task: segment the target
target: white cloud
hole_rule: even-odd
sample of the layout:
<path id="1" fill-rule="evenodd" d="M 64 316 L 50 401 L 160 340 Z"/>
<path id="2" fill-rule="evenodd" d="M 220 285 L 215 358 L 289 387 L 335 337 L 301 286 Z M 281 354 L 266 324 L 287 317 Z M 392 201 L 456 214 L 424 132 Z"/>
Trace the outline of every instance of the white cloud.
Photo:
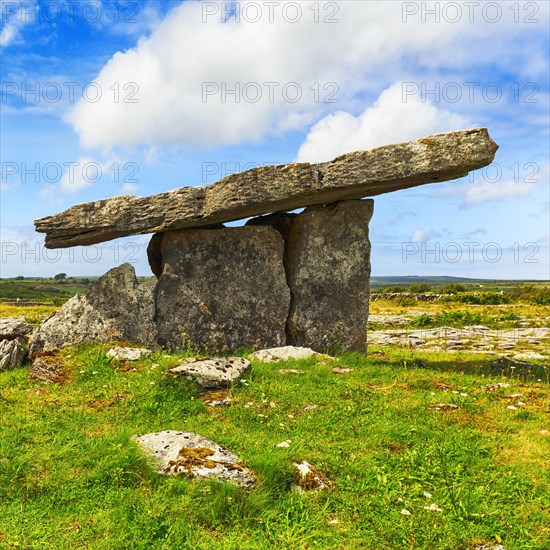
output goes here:
<path id="1" fill-rule="evenodd" d="M 543 182 L 548 188 L 548 182 L 550 178 L 550 165 L 539 166 L 534 163 L 529 163 L 524 166 L 534 166 L 537 171 L 530 170 L 518 173 L 517 181 L 508 177 L 502 179 L 503 169 L 497 166 L 500 171 L 481 171 L 481 175 L 477 172 L 478 177 L 473 182 L 444 188 L 440 192 L 441 197 L 457 196 L 463 199 L 463 205 L 469 205 L 504 199 L 524 197 L 531 195 L 536 188 Z"/>
<path id="2" fill-rule="evenodd" d="M 334 2 L 338 9 L 333 24 L 321 22 L 330 14 L 321 8 L 320 22 L 315 22 L 315 9 L 325 4 L 312 1 L 293 2 L 300 7 L 302 15 L 296 23 L 287 22 L 293 16 L 291 11 L 283 12 L 290 4 L 282 1 L 275 8 L 271 23 L 266 2 L 254 2 L 262 16 L 259 22 L 251 23 L 252 10 L 247 20 L 223 22 L 219 13 L 203 21 L 205 5 L 215 8 L 229 3 L 185 2 L 174 8 L 153 30 L 149 37 L 140 39 L 134 49 L 114 54 L 95 79 L 105 91 L 116 83 L 135 82 L 139 89 L 133 98 L 137 103 L 123 102 L 127 91 L 121 90 L 120 102 L 114 102 L 111 94 L 106 92 L 96 104 L 81 100 L 66 117 L 86 147 L 107 150 L 117 147 L 180 145 L 217 146 L 259 140 L 269 134 L 304 128 L 335 110 L 349 110 L 349 103 L 363 102 L 391 83 L 423 71 L 472 69 L 488 63 L 506 68 L 525 66 L 528 60 L 546 56 L 542 43 L 528 48 L 518 37 L 527 32 L 538 34 L 538 25 L 514 25 L 512 11 L 505 11 L 499 24 L 488 23 L 480 15 L 470 24 L 466 12 L 459 23 L 423 21 L 421 14 L 404 19 L 401 2 L 361 1 Z M 249 84 L 247 100 L 241 94 L 239 103 L 230 94 L 224 103 L 219 92 L 203 97 L 203 88 L 209 82 L 213 91 Z M 290 102 L 290 89 L 284 97 L 283 86 L 295 82 L 303 95 L 298 102 Z M 331 83 L 339 88 L 333 97 L 338 104 L 324 102 L 336 88 Z M 333 121 L 354 126 L 350 118 Z M 257 92 L 262 92 L 261 100 L 254 102 Z M 270 85 L 275 93 L 270 97 Z M 238 3 L 242 8 L 249 3 Z"/>
<path id="3" fill-rule="evenodd" d="M 474 125 L 467 118 L 436 107 L 431 102 L 423 102 L 420 97 L 409 97 L 403 102 L 402 82 L 398 82 L 383 92 L 374 104 L 357 117 L 345 112 L 338 112 L 319 121 L 310 131 L 297 156 L 298 162 L 321 162 L 328 161 L 343 153 L 356 150 L 369 149 L 383 145 L 411 140 L 431 134 L 468 128 Z"/>

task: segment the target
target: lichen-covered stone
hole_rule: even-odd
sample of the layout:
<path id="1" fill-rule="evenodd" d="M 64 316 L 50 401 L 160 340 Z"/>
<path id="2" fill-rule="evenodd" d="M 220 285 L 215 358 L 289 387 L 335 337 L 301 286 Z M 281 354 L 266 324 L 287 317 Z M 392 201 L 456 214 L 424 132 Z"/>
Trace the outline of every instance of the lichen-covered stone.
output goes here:
<path id="1" fill-rule="evenodd" d="M 130 264 L 124 264 L 116 268 L 112 269 L 92 284 L 84 295 L 77 295 L 65 303 L 62 308 L 47 319 L 31 336 L 29 350 L 33 354 L 43 351 L 53 351 L 66 346 L 84 343 L 106 343 L 112 341 L 128 341 L 148 345 L 156 345 L 156 331 L 154 323 L 154 313 L 153 286 L 147 283 L 141 284 L 137 280 L 134 269 Z"/>
<path id="2" fill-rule="evenodd" d="M 13 340 L 20 337 L 25 338 L 32 330 L 32 326 L 26 322 L 24 317 L 7 317 L 0 319 L 0 340 Z"/>
<path id="3" fill-rule="evenodd" d="M 173 350 L 189 345 L 206 353 L 219 354 L 231 353 L 242 347 L 272 347 L 285 345 L 285 326 L 290 304 L 290 291 L 287 286 L 283 263 L 283 240 L 279 233 L 268 227 L 233 227 L 220 229 L 200 229 L 166 232 L 162 239 L 161 247 L 163 270 L 156 287 L 156 316 L 159 344 Z"/>
<path id="4" fill-rule="evenodd" d="M 366 351 L 366 326 L 369 308 L 370 258 L 369 224 L 373 211 L 373 200 L 353 200 L 326 206 L 309 208 L 293 219 L 287 246 L 287 275 L 292 294 L 292 303 L 287 328 L 288 343 L 297 346 L 309 347 L 321 353 L 331 349 Z"/>
<path id="5" fill-rule="evenodd" d="M 0 341 L 0 370 L 9 370 L 18 367 L 22 365 L 27 353 L 24 345 L 24 341 L 22 337 L 17 337 L 10 340 L 6 339 Z"/>
<path id="6" fill-rule="evenodd" d="M 257 351 L 250 355 L 250 360 L 256 360 L 262 363 L 267 363 L 279 361 L 298 360 L 307 359 L 311 357 L 328 358 L 328 356 L 318 353 L 309 348 L 290 346 L 284 346 L 282 347 L 267 349 Z"/>
<path id="7" fill-rule="evenodd" d="M 152 353 L 152 351 L 148 349 L 144 348 L 138 348 L 122 347 L 118 346 L 110 349 L 106 352 L 107 357 L 111 357 L 119 361 L 137 361 L 145 357 L 149 357 Z"/>
<path id="8" fill-rule="evenodd" d="M 228 176 L 211 185 L 199 187 L 186 187 L 149 197 L 122 196 L 74 206 L 59 214 L 35 220 L 36 231 L 46 233 L 46 247 L 53 248 L 92 244 L 124 236 L 207 226 L 268 213 L 372 196 L 429 183 L 456 179 L 491 163 L 498 147 L 491 139 L 486 129 L 477 128 L 429 136 L 409 142 L 384 146 L 368 151 L 353 152 L 341 156 L 331 162 L 319 164 L 298 163 L 278 166 L 263 166 L 241 173 Z"/>
<path id="9" fill-rule="evenodd" d="M 198 360 L 183 359 L 174 367 L 169 369 L 168 373 L 174 376 L 183 376 L 196 382 L 201 386 L 205 388 L 220 388 L 228 386 L 233 382 L 237 380 L 246 372 L 250 369 L 250 362 L 245 359 L 238 357 L 229 357 L 227 358 L 213 358 Z"/>
<path id="10" fill-rule="evenodd" d="M 179 432 L 172 429 L 160 432 L 135 436 L 135 440 L 146 453 L 157 465 L 159 474 L 185 475 L 190 477 L 209 478 L 214 478 L 220 481 L 228 481 L 247 488 L 253 487 L 256 478 L 251 470 L 241 465 L 241 457 L 212 441 L 192 432 Z"/>

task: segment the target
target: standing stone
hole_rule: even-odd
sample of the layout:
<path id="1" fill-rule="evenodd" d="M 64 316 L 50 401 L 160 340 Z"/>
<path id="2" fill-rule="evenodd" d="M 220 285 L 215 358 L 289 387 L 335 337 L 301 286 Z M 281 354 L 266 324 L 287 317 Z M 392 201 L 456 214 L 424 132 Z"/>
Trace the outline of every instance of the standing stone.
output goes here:
<path id="1" fill-rule="evenodd" d="M 83 343 L 105 343 L 113 341 L 126 341 L 149 345 L 156 345 L 156 332 L 154 321 L 153 285 L 147 283 L 139 284 L 134 269 L 129 263 L 112 269 L 92 284 L 85 294 L 75 296 L 65 303 L 62 308 L 47 319 L 32 335 L 30 341 L 30 353 L 53 351 L 69 345 L 75 345 Z"/>
<path id="2" fill-rule="evenodd" d="M 287 275 L 292 294 L 292 303 L 287 329 L 289 344 L 297 346 L 309 347 L 317 351 L 323 352 L 336 348 L 366 351 L 366 326 L 369 308 L 370 248 L 368 229 L 373 210 L 373 200 L 352 200 L 321 207 L 311 207 L 293 219 L 287 245 Z"/>
<path id="3" fill-rule="evenodd" d="M 9 370 L 21 366 L 26 356 L 26 351 L 24 345 L 24 341 L 22 337 L 17 337 L 11 340 L 6 339 L 0 341 L 0 371 L 5 370 Z"/>
<path id="4" fill-rule="evenodd" d="M 241 347 L 265 348 L 285 345 L 285 326 L 290 304 L 290 292 L 287 286 L 283 263 L 284 241 L 277 231 L 268 227 L 234 227 L 218 229 L 191 229 L 164 233 L 161 243 L 162 273 L 157 284 L 156 295 L 156 315 L 159 343 L 171 350 L 178 350 L 186 343 L 203 351 L 221 354 L 234 352 Z"/>

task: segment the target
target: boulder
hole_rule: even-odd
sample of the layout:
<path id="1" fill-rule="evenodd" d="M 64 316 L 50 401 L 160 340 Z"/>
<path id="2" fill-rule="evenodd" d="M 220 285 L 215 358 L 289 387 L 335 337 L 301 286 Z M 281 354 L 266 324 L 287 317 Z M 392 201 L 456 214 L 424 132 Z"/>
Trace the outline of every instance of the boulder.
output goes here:
<path id="1" fill-rule="evenodd" d="M 0 340 L 13 340 L 17 338 L 25 338 L 32 330 L 32 325 L 26 322 L 25 317 L 8 317 L 0 319 Z"/>
<path id="2" fill-rule="evenodd" d="M 201 386 L 205 388 L 216 388 L 227 387 L 233 382 L 237 380 L 246 372 L 250 369 L 250 362 L 245 359 L 237 357 L 231 357 L 229 358 L 213 358 L 201 360 L 193 360 L 185 359 L 181 361 L 173 368 L 169 369 L 168 373 L 175 376 L 182 376 L 195 381 Z"/>
<path id="3" fill-rule="evenodd" d="M 273 347 L 285 344 L 285 327 L 290 305 L 290 291 L 287 286 L 283 263 L 283 240 L 278 232 L 268 227 L 233 227 L 218 229 L 196 229 L 163 233 L 161 245 L 162 272 L 156 287 L 156 318 L 159 344 L 171 350 L 178 350 L 187 345 L 199 350 L 219 354 L 233 353 L 240 347 Z"/>
<path id="4" fill-rule="evenodd" d="M 47 352 L 56 350 L 66 346 L 84 343 L 107 343 L 113 341 L 128 341 L 148 345 L 156 345 L 156 331 L 154 321 L 154 311 L 153 286 L 149 284 L 139 284 L 134 269 L 130 264 L 124 264 L 111 270 L 91 285 L 85 295 L 77 295 L 65 303 L 62 308 L 47 319 L 31 336 L 29 350 L 33 354 L 43 351 Z"/>
<path id="5" fill-rule="evenodd" d="M 250 359 L 258 361 L 262 363 L 267 363 L 279 361 L 307 359 L 316 356 L 321 358 L 326 356 L 316 352 L 309 348 L 290 346 L 285 346 L 274 348 L 261 350 L 257 351 L 250 355 Z"/>
<path id="6" fill-rule="evenodd" d="M 241 173 L 230 175 L 211 185 L 199 187 L 186 187 L 149 197 L 122 196 L 75 206 L 59 214 L 35 220 L 36 231 L 46 233 L 45 247 L 54 248 L 93 244 L 124 236 L 209 226 L 268 213 L 372 196 L 429 183 L 456 179 L 491 163 L 498 148 L 484 127 L 429 136 L 413 141 L 345 154 L 330 162 L 318 164 L 299 163 L 277 166 L 264 166 Z"/>
<path id="7" fill-rule="evenodd" d="M 110 349 L 106 353 L 107 357 L 111 357 L 119 361 L 136 361 L 142 358 L 150 356 L 152 352 L 151 350 L 144 348 L 115 347 Z"/>
<path id="8" fill-rule="evenodd" d="M 370 259 L 369 224 L 373 211 L 373 200 L 355 200 L 340 202 L 329 206 L 308 208 L 293 220 L 287 244 L 287 275 L 292 294 L 291 307 L 287 327 L 288 343 L 295 346 L 306 346 L 321 352 L 333 349 L 366 351 L 366 327 L 369 309 Z"/>
<path id="9" fill-rule="evenodd" d="M 6 339 L 0 341 L 0 370 L 9 370 L 18 367 L 22 365 L 27 353 L 24 345 L 24 341 L 22 337 L 17 337 L 14 339 Z"/>
<path id="10" fill-rule="evenodd" d="M 255 481 L 254 474 L 247 468 L 241 465 L 241 457 L 212 441 L 192 432 L 180 432 L 172 430 L 168 430 L 134 437 L 136 441 L 148 456 L 152 458 L 158 467 L 158 472 L 163 475 L 170 474 L 202 478 L 214 478 L 220 481 L 228 481 L 247 488 L 253 487 Z"/>

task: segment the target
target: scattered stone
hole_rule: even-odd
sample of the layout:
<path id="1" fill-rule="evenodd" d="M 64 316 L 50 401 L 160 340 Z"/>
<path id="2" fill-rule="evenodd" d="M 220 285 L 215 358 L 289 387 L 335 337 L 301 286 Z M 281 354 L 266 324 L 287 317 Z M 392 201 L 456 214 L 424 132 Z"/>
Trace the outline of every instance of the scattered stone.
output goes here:
<path id="1" fill-rule="evenodd" d="M 288 283 L 292 291 L 292 299 L 287 328 L 289 343 L 298 346 L 307 346 L 317 351 L 324 352 L 331 349 L 366 351 L 366 328 L 369 308 L 370 258 L 369 224 L 373 211 L 373 200 L 347 200 L 326 206 L 308 208 L 293 220 L 287 243 L 287 268 Z"/>
<path id="2" fill-rule="evenodd" d="M 537 368 L 537 365 L 529 362 L 516 360 L 503 357 L 489 362 L 488 366 L 493 369 L 500 371 L 504 371 L 509 370 L 517 374 L 524 374 L 532 372 L 533 368 Z"/>
<path id="3" fill-rule="evenodd" d="M 282 374 L 305 374 L 306 371 L 297 369 L 279 369 L 279 372 Z"/>
<path id="4" fill-rule="evenodd" d="M 341 367 L 335 367 L 331 370 L 335 373 L 338 374 L 343 374 L 352 372 L 356 369 L 351 368 Z"/>
<path id="5" fill-rule="evenodd" d="M 48 385 L 56 383 L 63 383 L 67 380 L 67 376 L 64 370 L 64 365 L 58 358 L 46 356 L 48 357 L 38 357 L 34 359 L 29 374 L 30 378 L 41 382 L 44 384 Z"/>
<path id="6" fill-rule="evenodd" d="M 250 369 L 251 363 L 245 359 L 237 357 L 229 358 L 215 358 L 200 360 L 201 361 L 184 359 L 177 364 L 174 368 L 169 369 L 168 373 L 172 375 L 185 377 L 194 380 L 201 386 L 205 388 L 215 388 L 226 387 L 239 378 Z"/>
<path id="7" fill-rule="evenodd" d="M 25 359 L 27 353 L 24 344 L 24 340 L 21 336 L 14 339 L 6 339 L 0 341 L 0 371 L 13 369 L 22 365 Z"/>
<path id="8" fill-rule="evenodd" d="M 75 296 L 66 302 L 61 309 L 53 314 L 39 327 L 34 331 L 30 339 L 29 352 L 33 354 L 44 351 L 54 351 L 67 346 L 85 343 L 106 343 L 114 341 L 127 341 L 150 345 L 156 345 L 156 329 L 153 321 L 154 315 L 153 286 L 147 283 L 139 284 L 132 265 L 124 264 L 109 271 L 91 285 L 86 294 Z"/>
<path id="9" fill-rule="evenodd" d="M 289 448 L 290 446 L 291 440 L 286 440 L 276 445 L 277 448 Z"/>
<path id="10" fill-rule="evenodd" d="M 120 361 L 136 361 L 142 358 L 150 356 L 152 352 L 151 350 L 144 348 L 134 348 L 120 347 L 116 347 L 108 350 L 106 355 Z"/>
<path id="11" fill-rule="evenodd" d="M 509 385 L 508 383 L 504 383 L 498 382 L 500 383 L 490 384 L 486 385 L 484 388 L 485 391 L 494 391 L 504 387 L 509 387 Z"/>
<path id="12" fill-rule="evenodd" d="M 509 394 L 504 397 L 508 398 L 512 398 L 517 399 L 523 398 L 523 395 L 518 393 L 514 393 L 516 394 Z"/>
<path id="13" fill-rule="evenodd" d="M 487 543 L 488 544 L 482 543 L 484 544 L 479 544 L 475 546 L 473 550 L 506 550 L 506 549 L 503 545 L 499 544 Z"/>
<path id="14" fill-rule="evenodd" d="M 549 360 L 550 362 L 550 357 L 534 352 L 524 352 L 520 353 L 516 353 L 513 358 L 516 360 Z"/>
<path id="15" fill-rule="evenodd" d="M 290 346 L 281 347 L 266 349 L 257 351 L 250 355 L 250 360 L 256 360 L 262 363 L 269 363 L 279 361 L 307 359 L 311 357 L 328 358 L 330 356 L 323 355 L 314 351 L 310 348 Z"/>
<path id="16" fill-rule="evenodd" d="M 312 404 L 304 407 L 304 411 L 308 411 L 317 409 L 320 406 L 316 404 Z"/>
<path id="17" fill-rule="evenodd" d="M 231 405 L 232 399 L 229 395 L 227 391 L 223 390 L 212 390 L 207 392 L 203 399 L 204 403 L 208 406 L 213 407 L 225 407 Z"/>
<path id="18" fill-rule="evenodd" d="M 282 238 L 278 232 L 268 227 L 231 227 L 219 229 L 193 229 L 167 232 L 163 236 L 161 245 L 163 270 L 156 287 L 156 314 L 159 344 L 171 350 L 180 350 L 183 345 L 217 354 L 230 354 L 240 348 L 250 346 L 258 348 L 282 345 L 286 342 L 285 329 L 290 303 L 290 290 L 287 285 L 283 262 L 284 247 Z"/>
<path id="19" fill-rule="evenodd" d="M 213 185 L 181 188 L 147 198 L 142 198 L 128 195 L 75 206 L 59 214 L 35 220 L 36 231 L 46 233 L 46 248 L 54 248 L 93 244 L 124 236 L 201 227 L 278 211 L 288 211 L 298 208 L 372 196 L 429 183 L 456 179 L 491 163 L 498 147 L 491 139 L 486 129 L 477 128 L 434 135 L 405 143 L 384 146 L 368 151 L 361 151 L 345 154 L 328 163 L 317 164 L 299 163 L 277 166 L 265 166 L 225 177 Z"/>
<path id="20" fill-rule="evenodd" d="M 325 475 L 318 471 L 316 468 L 306 461 L 302 461 L 301 463 L 293 463 L 294 470 L 293 471 L 295 479 L 299 487 L 306 490 L 331 489 L 333 484 L 327 479 Z"/>
<path id="21" fill-rule="evenodd" d="M 8 317 L 6 318 L 0 318 L 0 340 L 13 340 L 26 337 L 33 330 L 31 325 L 27 323 L 24 317 Z"/>
<path id="22" fill-rule="evenodd" d="M 239 456 L 214 442 L 192 432 L 181 432 L 173 430 L 159 432 L 134 437 L 143 450 L 153 459 L 158 466 L 158 472 L 164 475 L 171 474 L 202 478 L 213 478 L 223 481 L 228 481 L 247 488 L 253 487 L 255 480 L 253 472 L 240 464 L 241 460 Z"/>
<path id="23" fill-rule="evenodd" d="M 429 405 L 429 409 L 434 409 L 440 411 L 460 410 L 459 409 L 461 408 L 458 406 L 453 404 L 449 404 L 439 403 L 440 404 L 435 404 Z"/>

